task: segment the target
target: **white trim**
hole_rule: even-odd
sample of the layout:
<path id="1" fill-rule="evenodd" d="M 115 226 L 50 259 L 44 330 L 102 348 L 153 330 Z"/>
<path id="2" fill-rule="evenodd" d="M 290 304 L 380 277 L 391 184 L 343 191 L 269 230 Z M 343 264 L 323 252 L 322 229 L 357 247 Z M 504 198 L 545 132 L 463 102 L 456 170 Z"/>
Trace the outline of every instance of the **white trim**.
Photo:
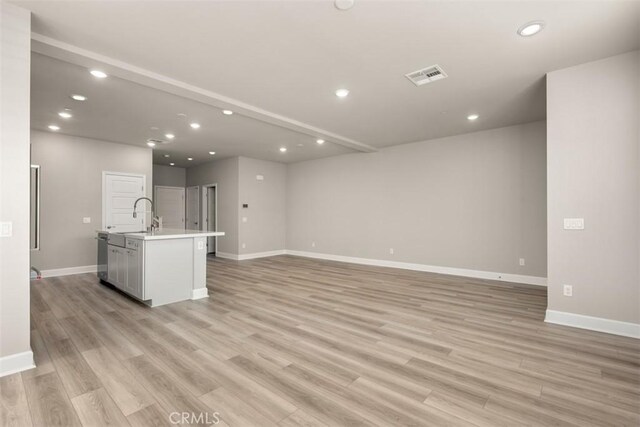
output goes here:
<path id="1" fill-rule="evenodd" d="M 533 285 L 538 286 L 547 286 L 547 279 L 542 277 L 474 270 L 450 267 L 432 266 L 430 265 L 411 263 L 344 256 L 302 251 L 288 250 L 276 250 L 274 251 L 246 254 L 240 255 L 228 253 L 217 253 L 216 256 L 227 259 L 238 260 L 238 261 L 282 255 L 288 255 L 327 260 L 358 264 L 403 269 L 417 271 L 429 272 L 441 274 L 475 278 Z"/>
<path id="2" fill-rule="evenodd" d="M 97 265 L 90 265 L 86 266 L 81 266 L 64 268 L 44 270 L 40 272 L 42 278 L 62 276 L 73 275 L 77 274 L 90 273 L 97 273 Z"/>
<path id="3" fill-rule="evenodd" d="M 543 277 L 532 276 L 466 269 L 460 268 L 436 266 L 421 264 L 353 257 L 291 250 L 286 250 L 286 254 L 296 256 L 328 260 L 367 265 L 395 268 L 458 276 L 469 277 L 481 279 L 493 280 L 541 286 L 547 286 L 547 279 Z"/>
<path id="4" fill-rule="evenodd" d="M 235 254 L 220 252 L 216 252 L 215 256 L 219 258 L 234 260 L 239 260 L 239 256 Z"/>
<path id="5" fill-rule="evenodd" d="M 205 286 L 204 288 L 193 289 L 191 292 L 191 298 L 192 300 L 206 298 L 208 297 L 208 290 Z"/>
<path id="6" fill-rule="evenodd" d="M 288 252 L 286 250 L 282 249 L 283 250 L 278 250 L 247 254 L 237 255 L 237 259 L 240 260 L 247 260 L 261 258 L 276 256 L 280 255 L 284 255 Z"/>
<path id="7" fill-rule="evenodd" d="M 13 355 L 5 356 L 0 358 L 0 377 L 9 375 L 30 369 L 35 368 L 35 365 L 33 356 L 33 352 L 31 350 L 20 353 L 12 354 Z"/>
<path id="8" fill-rule="evenodd" d="M 244 254 L 239 255 L 237 254 L 226 253 L 220 252 L 216 253 L 216 257 L 225 259 L 229 259 L 239 261 L 276 256 L 282 255 L 286 255 L 289 251 L 283 249 L 281 250 L 267 251 L 263 252 Z"/>
<path id="9" fill-rule="evenodd" d="M 633 338 L 640 339 L 640 324 L 595 317 L 577 314 L 552 310 L 546 310 L 545 322 L 555 324 L 567 326 L 601 332 Z"/>

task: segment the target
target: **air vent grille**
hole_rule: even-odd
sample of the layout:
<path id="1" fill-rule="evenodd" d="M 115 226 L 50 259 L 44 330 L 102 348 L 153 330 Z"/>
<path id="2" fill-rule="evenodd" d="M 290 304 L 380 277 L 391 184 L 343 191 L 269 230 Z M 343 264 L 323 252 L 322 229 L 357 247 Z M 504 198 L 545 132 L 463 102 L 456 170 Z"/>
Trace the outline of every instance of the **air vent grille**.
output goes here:
<path id="1" fill-rule="evenodd" d="M 168 144 L 170 141 L 163 140 L 151 138 L 146 140 L 148 141 L 146 142 L 151 142 L 157 144 Z"/>
<path id="2" fill-rule="evenodd" d="M 405 75 L 409 80 L 417 86 L 419 86 L 439 80 L 443 79 L 447 77 L 447 75 L 441 67 L 437 65 L 434 65 L 429 67 L 409 73 Z"/>

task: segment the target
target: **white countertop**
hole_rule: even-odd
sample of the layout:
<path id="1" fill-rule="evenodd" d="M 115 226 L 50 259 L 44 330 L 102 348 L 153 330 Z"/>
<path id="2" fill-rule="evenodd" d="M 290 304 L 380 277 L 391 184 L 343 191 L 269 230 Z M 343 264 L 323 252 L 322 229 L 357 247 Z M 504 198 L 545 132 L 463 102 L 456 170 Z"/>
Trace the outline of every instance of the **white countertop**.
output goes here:
<path id="1" fill-rule="evenodd" d="M 225 232 L 218 232 L 195 230 L 176 229 L 164 228 L 163 229 L 150 232 L 122 232 L 116 234 L 121 234 L 128 238 L 144 240 L 152 240 L 173 239 L 184 238 L 207 237 L 215 237 L 224 236 Z"/>

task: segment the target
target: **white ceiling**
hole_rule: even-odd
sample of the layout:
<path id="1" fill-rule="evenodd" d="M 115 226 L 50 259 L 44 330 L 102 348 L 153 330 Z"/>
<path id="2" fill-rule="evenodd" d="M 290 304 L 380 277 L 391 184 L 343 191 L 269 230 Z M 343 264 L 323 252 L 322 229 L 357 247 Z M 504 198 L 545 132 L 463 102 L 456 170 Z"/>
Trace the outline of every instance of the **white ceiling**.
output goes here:
<path id="1" fill-rule="evenodd" d="M 185 1 L 163 2 L 137 1 L 108 2 L 100 1 L 73 2 L 55 1 L 15 1 L 34 12 L 33 32 L 139 67 L 328 132 L 375 147 L 380 147 L 545 119 L 544 76 L 546 72 L 640 48 L 640 1 L 370 1 L 358 0 L 350 11 L 338 11 L 331 1 Z M 437 63 L 450 75 L 447 79 L 416 88 L 403 74 Z M 536 19 L 546 20 L 546 28 L 535 37 L 523 38 L 515 33 L 520 25 Z M 109 92 L 129 114 L 141 114 L 137 109 L 131 111 L 125 94 Z M 344 100 L 336 98 L 334 91 L 344 86 L 352 93 Z M 263 142 L 242 139 L 253 150 Z M 464 117 L 477 112 L 481 118 L 471 123 Z M 144 137 L 139 131 L 128 138 L 135 139 Z M 345 150 L 332 145 L 330 150 Z"/>
<path id="2" fill-rule="evenodd" d="M 167 164 L 174 162 L 177 166 L 188 167 L 215 159 L 241 155 L 249 157 L 282 162 L 293 162 L 341 154 L 353 151 L 338 145 L 327 143 L 319 146 L 312 137 L 237 114 L 229 116 L 223 115 L 221 110 L 198 102 L 111 76 L 101 81 L 90 75 L 86 68 L 38 54 L 32 53 L 32 72 L 31 111 L 32 128 L 49 132 L 48 126 L 53 123 L 60 127 L 60 133 L 134 145 L 147 148 L 146 141 L 150 138 L 165 140 L 168 144 L 157 145 L 154 149 L 154 163 Z M 71 119 L 62 119 L 57 114 L 68 107 L 73 115 Z M 87 97 L 86 101 L 79 102 L 71 99 L 70 94 L 81 94 Z M 202 126 L 197 130 L 191 129 L 189 125 L 193 120 Z M 166 132 L 174 134 L 175 138 L 169 141 L 165 136 Z M 288 149 L 283 155 L 278 149 L 283 146 Z M 179 113 L 187 114 L 186 118 L 178 117 Z M 208 155 L 210 150 L 216 152 L 215 156 Z M 188 156 L 195 160 L 188 161 Z"/>

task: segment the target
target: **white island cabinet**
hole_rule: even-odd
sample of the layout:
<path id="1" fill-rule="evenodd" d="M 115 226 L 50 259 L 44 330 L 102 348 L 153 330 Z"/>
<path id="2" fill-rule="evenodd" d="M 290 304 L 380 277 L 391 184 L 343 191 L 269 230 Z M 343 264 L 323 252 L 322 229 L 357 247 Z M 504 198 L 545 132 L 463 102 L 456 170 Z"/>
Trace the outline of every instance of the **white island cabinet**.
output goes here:
<path id="1" fill-rule="evenodd" d="M 122 291 L 140 300 L 153 307 L 189 299 L 203 298 L 208 296 L 206 285 L 206 237 L 217 236 L 224 236 L 224 232 L 205 232 L 193 230 L 180 230 L 164 229 L 159 231 L 150 232 L 108 233 L 106 281 Z"/>

